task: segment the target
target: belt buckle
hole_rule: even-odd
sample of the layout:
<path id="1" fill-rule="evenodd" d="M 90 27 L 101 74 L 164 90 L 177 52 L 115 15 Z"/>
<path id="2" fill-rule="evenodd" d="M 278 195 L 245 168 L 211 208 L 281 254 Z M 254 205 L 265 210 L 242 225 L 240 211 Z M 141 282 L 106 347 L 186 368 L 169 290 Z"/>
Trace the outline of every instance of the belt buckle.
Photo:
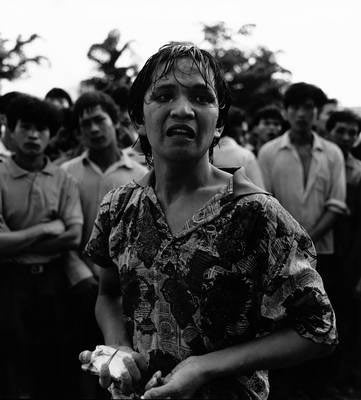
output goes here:
<path id="1" fill-rule="evenodd" d="M 38 275 L 43 273 L 44 271 L 44 265 L 40 264 L 34 264 L 36 265 L 31 265 L 31 266 L 30 270 L 31 274 Z"/>

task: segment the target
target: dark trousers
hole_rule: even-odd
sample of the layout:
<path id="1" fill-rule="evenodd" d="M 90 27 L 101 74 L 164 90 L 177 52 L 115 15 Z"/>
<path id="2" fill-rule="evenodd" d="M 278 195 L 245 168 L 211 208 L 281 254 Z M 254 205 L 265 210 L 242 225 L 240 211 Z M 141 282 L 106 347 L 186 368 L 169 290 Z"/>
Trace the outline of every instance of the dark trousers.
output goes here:
<path id="1" fill-rule="evenodd" d="M 295 393 L 300 392 L 315 396 L 325 391 L 330 386 L 335 384 L 335 378 L 338 366 L 338 355 L 337 351 L 325 358 L 311 360 L 296 366 L 285 369 L 270 371 L 270 383 L 271 387 L 270 400 L 287 400 L 292 399 Z M 338 292 L 340 279 L 340 272 L 337 267 L 336 258 L 332 255 L 318 255 L 317 264 L 317 270 L 321 277 L 327 294 L 334 309 L 337 310 L 339 302 Z M 336 315 L 337 320 L 337 311 L 335 311 Z"/>
<path id="2" fill-rule="evenodd" d="M 66 381 L 64 359 L 67 346 L 67 337 L 65 328 L 65 304 L 64 299 L 66 288 L 66 280 L 62 260 L 58 259 L 43 265 L 1 264 L 0 303 L 0 317 L 1 359 L 2 369 L 0 385 L 0 398 L 17 398 L 25 396 L 31 396 L 31 398 L 63 398 L 62 391 Z"/>

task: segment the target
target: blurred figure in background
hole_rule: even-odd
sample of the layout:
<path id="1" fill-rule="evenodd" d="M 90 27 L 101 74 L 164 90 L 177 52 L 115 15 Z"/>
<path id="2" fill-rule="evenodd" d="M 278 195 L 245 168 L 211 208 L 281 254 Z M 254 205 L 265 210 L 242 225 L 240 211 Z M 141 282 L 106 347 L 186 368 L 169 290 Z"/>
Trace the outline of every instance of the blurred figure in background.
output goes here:
<path id="1" fill-rule="evenodd" d="M 58 88 L 53 88 L 47 92 L 45 96 L 45 100 L 49 102 L 59 109 L 68 109 L 72 107 L 73 103 L 71 97 L 64 89 Z"/>
<path id="2" fill-rule="evenodd" d="M 64 90 L 60 88 L 52 88 L 45 96 L 45 100 L 57 107 L 61 114 L 61 125 L 59 129 L 51 139 L 47 150 L 47 154 L 52 161 L 57 165 L 60 165 L 64 162 L 79 155 L 83 149 L 78 138 L 73 121 L 72 110 L 73 102 L 69 94 Z"/>
<path id="3" fill-rule="evenodd" d="M 285 121 L 279 108 L 275 106 L 266 106 L 256 112 L 252 122 L 252 126 L 250 138 L 250 143 L 249 143 L 252 147 L 253 152 L 257 155 L 259 150 L 263 145 L 269 141 L 278 137 L 282 132 Z"/>
<path id="4" fill-rule="evenodd" d="M 241 167 L 245 167 L 245 172 L 248 178 L 259 187 L 264 188 L 264 186 L 261 172 L 256 158 L 252 152 L 238 144 L 240 138 L 243 137 L 245 120 L 243 111 L 237 107 L 231 106 L 228 114 L 226 123 L 218 144 L 214 147 L 213 154 L 213 164 L 217 167 L 232 174 Z"/>
<path id="5" fill-rule="evenodd" d="M 326 123 L 328 120 L 331 114 L 339 109 L 339 107 L 337 99 L 331 98 L 330 97 L 322 107 L 318 115 L 318 116 L 317 120 L 315 124 L 315 128 L 318 134 L 323 137 L 327 136 L 328 132 L 327 133 Z"/>
<path id="6" fill-rule="evenodd" d="M 89 238 L 101 201 L 107 192 L 122 185 L 126 184 L 137 178 L 141 178 L 148 170 L 139 164 L 119 148 L 117 131 L 120 123 L 117 107 L 112 98 L 103 92 L 95 91 L 83 93 L 74 104 L 74 120 L 80 135 L 80 139 L 85 150 L 80 156 L 66 162 L 62 166 L 78 183 L 84 219 L 84 223 L 81 250 Z M 94 311 L 98 285 L 98 266 L 82 255 L 81 252 L 69 252 L 68 271 L 72 286 L 70 295 L 73 306 L 72 325 L 74 327 L 73 350 L 74 357 L 70 366 L 73 373 L 69 375 L 73 381 L 75 396 L 83 398 L 94 398 L 96 394 L 96 381 L 90 376 L 82 376 L 77 357 L 78 353 L 85 347 L 94 347 L 102 338 L 94 317 Z M 80 387 L 75 386 L 80 382 Z"/>
<path id="7" fill-rule="evenodd" d="M 323 280 L 324 285 L 332 304 L 336 301 L 338 288 L 339 272 L 335 263 L 334 252 L 333 229 L 337 220 L 347 212 L 346 199 L 346 182 L 344 157 L 339 147 L 333 143 L 323 138 L 312 130 L 319 111 L 328 98 L 320 88 L 307 83 L 301 82 L 291 85 L 287 90 L 284 97 L 284 103 L 287 119 L 290 125 L 290 130 L 262 146 L 258 155 L 259 163 L 263 174 L 266 190 L 270 191 L 291 214 L 306 230 L 314 241 L 317 253 L 317 268 Z M 323 391 L 332 386 L 334 382 L 335 362 L 330 358 L 325 362 L 316 362 L 302 367 L 301 371 L 286 373 L 288 379 L 284 379 L 284 371 L 281 376 L 284 388 L 294 379 L 293 384 L 297 385 L 301 381 L 298 376 L 304 377 L 303 381 L 310 392 Z"/>
<path id="8" fill-rule="evenodd" d="M 63 171 L 51 163 L 44 153 L 49 141 L 50 135 L 58 129 L 58 110 L 53 106 L 35 97 L 19 94 L 10 103 L 7 114 L 7 121 L 14 149 L 14 155 L 0 164 L 0 229 L 1 299 L 0 322 L 2 363 L 0 391 L 7 398 L 39 398 L 43 399 L 56 398 L 62 399 L 68 382 L 64 380 L 65 356 L 67 349 L 65 322 L 65 295 L 67 284 L 64 268 L 65 261 L 64 253 L 79 246 L 83 220 L 78 189 L 74 180 Z"/>
<path id="9" fill-rule="evenodd" d="M 340 336 L 340 345 L 338 349 L 338 369 L 337 373 L 338 383 L 345 387 L 357 387 L 361 390 L 361 366 L 360 359 L 361 349 L 360 345 L 361 339 L 361 317 L 360 300 L 355 298 L 355 291 L 361 275 L 361 161 L 356 159 L 350 152 L 361 130 L 361 122 L 360 117 L 348 110 L 332 112 L 326 123 L 326 129 L 328 133 L 328 138 L 338 145 L 342 151 L 345 159 L 347 189 L 346 198 L 349 213 L 336 222 L 334 229 L 335 253 L 335 263 L 338 273 L 338 279 L 337 283 L 338 293 L 337 300 L 334 304 L 337 318 L 338 328 Z M 357 293 L 359 298 L 361 293 Z"/>
<path id="10" fill-rule="evenodd" d="M 8 122 L 7 115 L 9 111 L 9 106 L 12 100 L 22 93 L 14 91 L 13 92 L 9 92 L 5 94 L 0 97 L 0 160 L 10 156 L 14 148 L 11 139 L 11 134 L 8 128 Z"/>

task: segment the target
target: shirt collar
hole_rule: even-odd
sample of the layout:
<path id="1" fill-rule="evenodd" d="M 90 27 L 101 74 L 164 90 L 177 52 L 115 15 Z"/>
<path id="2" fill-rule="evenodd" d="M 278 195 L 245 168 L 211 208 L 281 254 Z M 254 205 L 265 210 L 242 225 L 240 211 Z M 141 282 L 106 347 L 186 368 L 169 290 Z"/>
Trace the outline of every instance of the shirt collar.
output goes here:
<path id="1" fill-rule="evenodd" d="M 116 168 L 125 167 L 129 169 L 133 169 L 134 167 L 133 161 L 131 159 L 127 153 L 121 150 L 120 151 L 120 159 L 113 164 L 112 164 L 111 168 Z M 94 163 L 90 160 L 89 156 L 89 152 L 90 151 L 86 150 L 80 156 L 83 163 Z"/>
<path id="2" fill-rule="evenodd" d="M 19 178 L 23 176 L 25 176 L 31 173 L 33 173 L 33 171 L 29 171 L 22 168 L 14 161 L 13 157 L 9 157 L 8 166 L 11 175 L 14 179 Z M 48 175 L 54 175 L 55 171 L 57 167 L 46 157 L 46 163 L 44 168 L 38 172 Z"/>
<path id="3" fill-rule="evenodd" d="M 322 151 L 324 148 L 322 141 L 319 135 L 312 131 L 313 139 L 313 145 L 312 150 L 318 150 Z M 289 137 L 290 131 L 288 131 L 281 136 L 281 148 L 290 148 L 294 147 L 291 142 Z"/>

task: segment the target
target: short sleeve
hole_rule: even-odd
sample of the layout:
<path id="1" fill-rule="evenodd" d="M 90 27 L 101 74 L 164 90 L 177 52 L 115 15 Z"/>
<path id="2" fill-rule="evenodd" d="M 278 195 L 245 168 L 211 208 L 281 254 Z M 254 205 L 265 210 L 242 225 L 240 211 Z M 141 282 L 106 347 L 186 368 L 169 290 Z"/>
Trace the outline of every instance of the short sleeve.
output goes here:
<path id="1" fill-rule="evenodd" d="M 334 152 L 332 162 L 330 162 L 331 186 L 325 206 L 331 211 L 341 214 L 345 214 L 347 212 L 346 199 L 346 177 L 344 159 L 342 152 L 339 148 L 333 148 Z"/>
<path id="2" fill-rule="evenodd" d="M 270 147 L 266 144 L 260 148 L 258 155 L 258 164 L 261 171 L 262 176 L 265 189 L 271 193 L 273 192 L 272 183 L 271 173 L 272 169 L 271 167 L 272 163 L 272 157 L 270 157 Z"/>
<path id="3" fill-rule="evenodd" d="M 109 239 L 111 227 L 110 214 L 110 208 L 114 190 L 112 190 L 106 194 L 101 203 L 99 209 L 93 228 L 91 235 L 87 244 L 85 247 L 84 254 L 89 257 L 97 264 L 102 267 L 106 268 L 112 266 L 113 264 L 109 254 Z"/>
<path id="4" fill-rule="evenodd" d="M 83 224 L 83 215 L 81 206 L 79 190 L 76 181 L 70 176 L 64 172 L 66 174 L 63 186 L 61 193 L 60 208 L 59 213 L 66 226 L 74 224 Z"/>
<path id="5" fill-rule="evenodd" d="M 272 207 L 270 222 L 267 227 L 269 240 L 264 247 L 267 263 L 266 272 L 263 284 L 265 293 L 262 300 L 261 315 L 267 321 L 268 331 L 283 327 L 291 328 L 297 331 L 300 335 L 317 343 L 333 344 L 337 343 L 337 336 L 334 312 L 324 288 L 322 280 L 316 269 L 316 253 L 311 239 L 299 224 L 275 200 Z"/>

